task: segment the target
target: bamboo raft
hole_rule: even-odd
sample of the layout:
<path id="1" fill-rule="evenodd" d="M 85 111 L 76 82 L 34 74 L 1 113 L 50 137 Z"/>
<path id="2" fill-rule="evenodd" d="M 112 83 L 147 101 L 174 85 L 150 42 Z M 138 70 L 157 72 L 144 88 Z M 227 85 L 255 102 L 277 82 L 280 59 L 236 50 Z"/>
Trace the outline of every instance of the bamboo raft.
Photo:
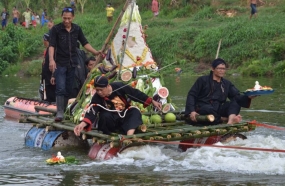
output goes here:
<path id="1" fill-rule="evenodd" d="M 67 109 L 65 119 L 59 123 L 54 123 L 54 118 L 56 113 L 55 109 L 39 106 L 35 106 L 35 112 L 43 111 L 49 114 L 22 114 L 19 123 L 33 123 L 33 126 L 26 136 L 26 146 L 35 147 L 40 147 L 45 150 L 48 150 L 54 146 L 58 137 L 63 136 L 62 139 L 66 141 L 78 140 L 73 131 L 75 126 L 81 119 L 84 108 L 89 105 L 91 97 L 87 90 L 86 85 L 90 83 L 96 76 L 104 74 L 109 79 L 109 83 L 116 80 L 121 81 L 127 84 L 131 84 L 136 81 L 138 86 L 141 81 L 143 86 L 134 88 L 142 88 L 145 94 L 153 98 L 158 94 L 161 103 L 165 105 L 169 104 L 169 110 L 161 111 L 166 113 L 145 113 L 154 111 L 153 107 L 146 111 L 141 111 L 146 116 L 157 114 L 161 116 L 163 122 L 157 123 L 149 123 L 140 125 L 135 131 L 135 135 L 123 135 L 119 133 L 113 133 L 109 135 L 104 134 L 95 128 L 88 132 L 84 131 L 81 132 L 81 141 L 91 141 L 92 145 L 88 155 L 92 159 L 104 160 L 116 156 L 117 153 L 121 152 L 129 147 L 143 145 L 153 142 L 179 141 L 196 144 L 203 143 L 214 144 L 220 140 L 222 136 L 236 134 L 240 132 L 247 132 L 255 129 L 256 125 L 251 124 L 247 122 L 233 125 L 224 124 L 201 127 L 188 125 L 185 121 L 184 114 L 180 112 L 173 111 L 170 99 L 168 100 L 165 95 L 161 97 L 158 93 L 158 89 L 164 85 L 162 77 L 158 70 L 153 72 L 152 68 L 156 63 L 150 57 L 145 59 L 147 53 L 151 50 L 143 50 L 139 60 L 135 59 L 133 64 L 138 66 L 139 72 L 135 66 L 132 71 L 132 79 L 127 80 L 122 78 L 122 70 L 124 56 L 127 51 L 126 41 L 123 46 L 119 46 L 121 55 L 110 57 L 116 61 L 115 67 L 119 66 L 119 71 L 114 68 L 110 68 L 115 71 L 101 72 L 102 68 L 101 63 L 103 59 L 100 54 L 96 59 L 97 66 L 92 69 L 85 81 L 85 82 L 76 98 L 77 103 L 72 110 Z M 101 51 L 106 51 L 108 45 L 115 29 L 118 25 L 128 6 L 131 6 L 131 11 L 125 17 L 129 16 L 129 21 L 124 30 L 126 30 L 124 37 L 128 38 L 129 31 L 132 30 L 130 26 L 135 5 L 135 1 L 127 0 L 117 20 L 105 41 Z M 175 122 L 165 122 L 164 117 L 167 112 L 173 113 L 176 117 Z M 215 120 L 212 115 L 206 116 L 197 116 L 196 119 L 199 122 Z M 144 33 L 140 30 L 137 36 L 139 41 Z M 142 45 L 145 45 L 145 38 L 143 38 Z M 138 9 L 135 15 L 138 16 Z M 111 48 L 111 51 L 116 51 Z M 134 20 L 138 20 L 136 17 Z M 146 49 L 149 47 L 145 46 Z"/>
<path id="2" fill-rule="evenodd" d="M 93 143 L 101 144 L 105 144 L 110 143 L 111 147 L 123 147 L 132 143 L 147 144 L 143 141 L 147 140 L 168 141 L 179 141 L 191 139 L 201 138 L 213 136 L 221 136 L 227 134 L 233 134 L 241 132 L 246 132 L 254 130 L 256 126 L 246 122 L 234 125 L 224 124 L 210 126 L 200 127 L 190 125 L 181 120 L 177 120 L 176 122 L 170 123 L 147 124 L 143 124 L 138 127 L 134 135 L 124 135 L 117 133 L 113 133 L 110 135 L 102 134 L 102 132 L 96 129 L 86 132 L 82 131 L 82 140 L 91 139 Z M 64 120 L 59 123 L 54 123 L 54 110 L 48 110 L 44 107 L 36 106 L 36 110 L 42 110 L 51 112 L 50 114 L 38 115 L 27 114 L 23 114 L 19 122 L 22 123 L 33 123 L 33 126 L 37 128 L 45 128 L 45 132 L 60 130 L 64 130 L 73 132 L 75 124 L 68 120 Z M 182 119 L 180 112 L 172 112 L 178 116 L 177 119 Z"/>

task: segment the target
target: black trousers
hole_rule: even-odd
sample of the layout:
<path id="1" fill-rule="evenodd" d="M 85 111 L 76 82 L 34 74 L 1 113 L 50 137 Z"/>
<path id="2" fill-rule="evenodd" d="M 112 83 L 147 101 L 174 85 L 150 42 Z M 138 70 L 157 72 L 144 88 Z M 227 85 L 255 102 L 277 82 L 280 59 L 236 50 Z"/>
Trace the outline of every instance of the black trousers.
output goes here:
<path id="1" fill-rule="evenodd" d="M 236 101 L 228 101 L 223 104 L 216 105 L 214 104 L 206 104 L 198 108 L 196 112 L 201 115 L 207 115 L 211 114 L 214 115 L 215 119 L 213 122 L 200 122 L 186 121 L 192 125 L 199 126 L 214 125 L 221 124 L 222 122 L 221 117 L 229 117 L 229 115 L 234 114 L 238 115 L 240 111 L 241 108 L 240 105 L 238 105 Z"/>
<path id="2" fill-rule="evenodd" d="M 51 102 L 56 102 L 56 98 L 55 93 L 56 86 L 54 85 L 53 85 L 49 84 L 51 85 L 46 85 L 45 89 L 46 87 L 46 97 L 47 97 L 46 101 Z"/>
<path id="3" fill-rule="evenodd" d="M 101 111 L 100 110 L 99 116 L 98 129 L 104 133 L 105 134 L 109 134 L 113 132 L 118 132 L 118 131 L 123 134 L 127 134 L 127 131 L 131 129 L 136 129 L 139 125 L 143 124 L 141 114 L 139 110 L 135 108 L 130 108 L 126 113 L 125 117 L 121 118 L 117 112 L 110 112 L 105 110 Z M 120 115 L 124 115 L 124 111 L 120 113 Z"/>

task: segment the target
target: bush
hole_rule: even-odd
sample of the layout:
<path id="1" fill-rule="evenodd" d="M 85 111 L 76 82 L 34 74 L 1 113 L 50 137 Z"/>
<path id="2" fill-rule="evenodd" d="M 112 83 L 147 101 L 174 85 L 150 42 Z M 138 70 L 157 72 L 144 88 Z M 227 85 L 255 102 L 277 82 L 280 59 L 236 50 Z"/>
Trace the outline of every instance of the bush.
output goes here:
<path id="1" fill-rule="evenodd" d="M 0 64 L 1 68 L 0 73 L 4 71 L 7 66 L 7 62 L 10 64 L 15 64 L 22 61 L 24 57 L 29 57 L 38 52 L 39 52 L 39 47 L 41 44 L 41 39 L 38 34 L 33 34 L 33 31 L 29 30 L 28 31 L 23 28 L 18 26 L 14 26 L 13 24 L 9 24 L 6 28 L 5 31 L 0 32 L 0 46 L 2 46 L 0 49 L 0 61 L 5 61 Z"/>
<path id="2" fill-rule="evenodd" d="M 242 65 L 244 66 L 240 69 L 242 69 L 243 75 L 252 76 L 271 76 L 273 74 L 272 69 L 271 59 L 269 58 L 264 58 L 260 60 L 255 60 L 250 62 L 246 62 Z"/>

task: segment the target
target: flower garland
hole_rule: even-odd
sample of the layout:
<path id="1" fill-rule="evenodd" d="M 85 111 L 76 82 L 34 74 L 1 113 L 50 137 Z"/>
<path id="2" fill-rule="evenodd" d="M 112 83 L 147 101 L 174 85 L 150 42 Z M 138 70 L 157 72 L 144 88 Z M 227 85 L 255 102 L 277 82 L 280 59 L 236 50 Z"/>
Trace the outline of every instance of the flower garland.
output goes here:
<path id="1" fill-rule="evenodd" d="M 126 53 L 128 57 L 135 63 L 137 64 L 135 65 L 141 65 L 141 63 L 146 59 L 147 51 L 148 53 L 148 48 L 146 45 L 142 53 L 141 57 L 139 56 L 138 56 L 135 58 L 127 48 L 125 51 L 125 55 Z M 119 60 L 115 57 L 116 56 L 114 44 L 114 42 L 112 42 L 111 47 L 112 55 L 113 55 L 115 59 L 114 59 L 116 63 L 117 64 L 121 64 L 117 61 Z"/>
<path id="2" fill-rule="evenodd" d="M 138 65 L 139 65 L 145 60 L 147 52 L 148 52 L 148 47 L 146 46 L 143 51 L 141 56 L 142 57 L 138 56 L 135 58 L 127 48 L 125 51 L 125 52 L 132 60 L 134 62 Z"/>

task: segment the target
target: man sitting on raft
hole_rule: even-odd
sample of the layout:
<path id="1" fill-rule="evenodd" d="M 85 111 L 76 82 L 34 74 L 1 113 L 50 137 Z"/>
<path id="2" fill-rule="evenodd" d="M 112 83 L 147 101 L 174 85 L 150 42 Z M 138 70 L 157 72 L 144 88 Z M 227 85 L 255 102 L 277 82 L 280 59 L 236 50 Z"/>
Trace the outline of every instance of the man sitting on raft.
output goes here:
<path id="1" fill-rule="evenodd" d="M 155 107 L 161 110 L 162 106 L 159 102 L 153 100 L 153 99 L 137 89 L 133 88 L 132 87 L 121 82 L 114 82 L 109 84 L 108 79 L 104 76 L 97 76 L 95 79 L 94 84 L 96 91 L 91 101 L 91 106 L 88 112 L 86 112 L 85 117 L 80 124 L 75 126 L 74 131 L 75 135 L 79 136 L 81 131 L 84 129 L 90 132 L 91 128 L 93 122 L 94 123 L 99 113 L 98 129 L 105 134 L 110 134 L 110 133 L 119 131 L 123 134 L 132 135 L 134 134 L 136 128 L 143 123 L 141 114 L 140 110 L 135 107 L 131 107 L 129 100 L 135 101 L 136 102 L 143 103 L 145 108 L 151 104 Z"/>
<path id="2" fill-rule="evenodd" d="M 185 114 L 186 121 L 190 124 L 198 126 L 213 125 L 220 124 L 224 122 L 231 124 L 239 123 L 242 118 L 239 114 L 241 107 L 249 108 L 251 101 L 253 97 L 249 97 L 245 95 L 240 95 L 239 91 L 230 81 L 223 78 L 225 74 L 226 68 L 226 63 L 223 59 L 219 58 L 213 61 L 210 74 L 205 76 L 199 77 L 194 84 L 188 93 L 187 99 L 186 103 Z M 196 117 L 198 115 L 210 115 L 208 114 L 214 115 L 215 119 L 213 122 L 197 122 Z M 228 97 L 229 101 L 226 101 Z"/>

